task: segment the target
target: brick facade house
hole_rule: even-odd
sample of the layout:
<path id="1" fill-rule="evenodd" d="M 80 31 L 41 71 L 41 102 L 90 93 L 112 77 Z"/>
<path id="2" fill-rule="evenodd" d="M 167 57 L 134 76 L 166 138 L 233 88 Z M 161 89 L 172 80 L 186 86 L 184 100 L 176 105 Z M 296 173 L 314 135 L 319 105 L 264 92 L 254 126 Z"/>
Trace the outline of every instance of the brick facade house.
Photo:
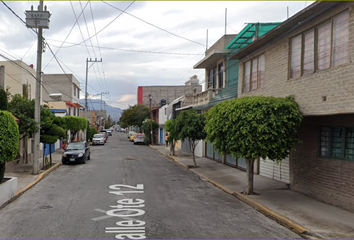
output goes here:
<path id="1" fill-rule="evenodd" d="M 314 3 L 298 13 L 233 55 L 229 59 L 239 59 L 239 78 L 238 97 L 261 95 L 283 97 L 294 94 L 295 99 L 304 115 L 304 121 L 299 130 L 299 135 L 302 143 L 296 146 L 289 156 L 290 162 L 290 183 L 291 189 L 310 195 L 317 199 L 354 212 L 354 66 L 354 2 L 332 2 L 323 1 Z"/>

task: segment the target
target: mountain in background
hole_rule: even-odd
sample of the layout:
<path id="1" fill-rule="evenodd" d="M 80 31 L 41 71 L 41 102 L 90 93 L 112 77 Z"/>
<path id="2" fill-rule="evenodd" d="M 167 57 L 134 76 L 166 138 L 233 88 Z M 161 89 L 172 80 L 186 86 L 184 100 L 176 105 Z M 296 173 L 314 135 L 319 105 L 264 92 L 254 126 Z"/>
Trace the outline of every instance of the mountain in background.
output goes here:
<path id="1" fill-rule="evenodd" d="M 114 122 L 115 121 L 119 121 L 119 117 L 120 118 L 123 111 L 123 110 L 117 107 L 114 107 L 106 104 L 104 100 L 102 103 L 102 110 L 106 110 L 108 116 L 110 115 Z M 92 110 L 101 110 L 101 100 L 99 99 L 88 99 L 88 108 Z M 85 99 L 80 99 L 80 104 L 83 106 L 85 106 Z"/>

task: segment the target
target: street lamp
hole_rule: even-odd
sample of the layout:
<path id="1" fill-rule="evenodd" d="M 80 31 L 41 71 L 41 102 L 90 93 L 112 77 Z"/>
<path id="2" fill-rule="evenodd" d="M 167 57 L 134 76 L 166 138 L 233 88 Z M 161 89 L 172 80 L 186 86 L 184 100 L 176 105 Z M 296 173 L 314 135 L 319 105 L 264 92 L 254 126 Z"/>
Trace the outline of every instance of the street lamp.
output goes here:
<path id="1" fill-rule="evenodd" d="M 150 108 L 150 127 L 151 141 L 151 145 L 153 145 L 153 138 L 152 123 L 152 113 L 151 106 L 152 96 L 153 95 L 149 94 Z"/>

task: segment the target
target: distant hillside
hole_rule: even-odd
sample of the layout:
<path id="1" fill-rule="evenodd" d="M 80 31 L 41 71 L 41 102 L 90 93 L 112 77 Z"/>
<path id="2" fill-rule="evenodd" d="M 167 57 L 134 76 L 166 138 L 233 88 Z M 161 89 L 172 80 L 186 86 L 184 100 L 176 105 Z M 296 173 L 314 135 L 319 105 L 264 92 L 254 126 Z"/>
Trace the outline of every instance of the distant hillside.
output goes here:
<path id="1" fill-rule="evenodd" d="M 102 106 L 102 110 L 106 110 L 107 111 L 107 115 L 110 115 L 114 122 L 115 121 L 119 121 L 119 119 L 123 111 L 122 109 L 108 105 L 103 101 Z M 101 110 L 101 100 L 99 99 L 89 99 L 88 102 L 88 108 L 92 110 Z M 85 99 L 80 99 L 80 104 L 83 106 L 85 106 Z"/>

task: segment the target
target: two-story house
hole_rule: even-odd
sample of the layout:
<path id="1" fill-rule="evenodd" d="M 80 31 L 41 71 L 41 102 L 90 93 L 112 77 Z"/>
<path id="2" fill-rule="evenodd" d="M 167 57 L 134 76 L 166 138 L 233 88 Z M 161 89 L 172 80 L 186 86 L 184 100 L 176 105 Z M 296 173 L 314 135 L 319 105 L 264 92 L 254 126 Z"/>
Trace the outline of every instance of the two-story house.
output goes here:
<path id="1" fill-rule="evenodd" d="M 80 84 L 78 80 L 71 74 L 43 74 L 42 80 L 45 91 L 42 93 L 43 97 L 43 101 L 47 103 L 50 108 L 55 109 L 59 109 L 66 110 L 67 114 L 71 116 L 79 116 L 79 110 L 84 107 L 80 103 Z"/>
<path id="2" fill-rule="evenodd" d="M 238 97 L 261 95 L 283 97 L 293 94 L 304 116 L 303 122 L 299 130 L 299 136 L 302 142 L 294 148 L 289 157 L 290 161 L 290 183 L 291 189 L 310 195 L 317 199 L 354 211 L 354 180 L 353 176 L 354 168 L 354 36 L 354 2 L 326 1 L 321 1 L 314 3 L 285 21 L 275 28 L 234 54 L 229 59 L 239 59 L 239 78 Z"/>
<path id="3" fill-rule="evenodd" d="M 222 37 L 206 51 L 204 58 L 197 63 L 194 67 L 195 68 L 205 69 L 205 79 L 206 79 L 203 92 L 195 95 L 193 108 L 201 112 L 207 112 L 212 107 L 221 102 L 237 97 L 238 83 L 239 63 L 237 59 L 230 59 L 229 56 L 230 56 L 264 34 L 280 24 L 279 22 L 269 23 L 249 23 L 236 35 L 225 35 Z M 211 159 L 233 166 L 243 169 L 246 169 L 246 163 L 244 158 L 235 158 L 230 155 L 222 156 L 214 149 L 211 143 L 205 142 L 204 156 Z"/>
<path id="4" fill-rule="evenodd" d="M 19 94 L 29 99 L 35 99 L 36 83 L 36 72 L 33 68 L 33 65 L 29 65 L 19 60 L 14 61 L 0 61 L 0 89 L 8 90 L 11 95 Z M 33 161 L 33 142 L 31 138 L 27 137 L 22 137 L 19 146 L 19 161 L 15 161 L 6 163 L 6 167 L 7 171 L 9 171 L 19 164 L 25 164 L 29 163 Z"/>

